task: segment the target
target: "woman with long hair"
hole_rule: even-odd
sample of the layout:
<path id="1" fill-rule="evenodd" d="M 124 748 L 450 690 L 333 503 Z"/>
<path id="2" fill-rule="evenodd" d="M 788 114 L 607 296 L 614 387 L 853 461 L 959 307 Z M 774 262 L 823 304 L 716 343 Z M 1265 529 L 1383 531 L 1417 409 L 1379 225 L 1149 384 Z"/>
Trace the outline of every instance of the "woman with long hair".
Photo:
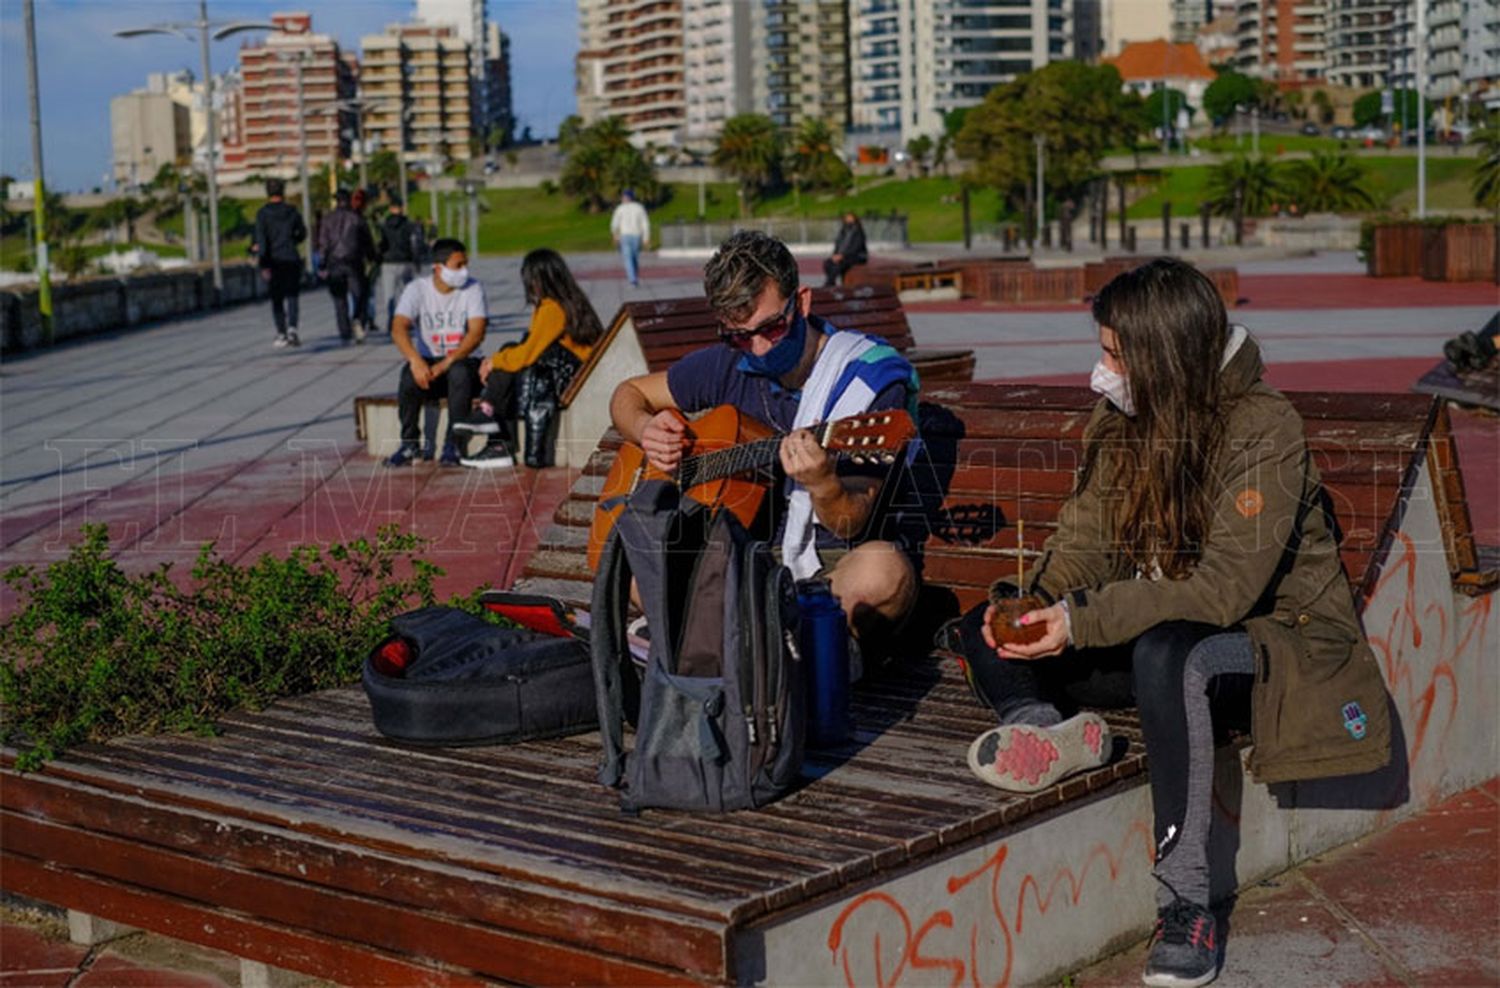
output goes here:
<path id="1" fill-rule="evenodd" d="M 1143 980 L 1149 985 L 1194 986 L 1211 982 L 1218 972 L 1216 925 L 1209 908 L 1208 844 L 1214 756 L 1213 715 L 1249 728 L 1254 745 L 1249 765 L 1258 780 L 1267 783 L 1373 771 L 1386 764 L 1391 749 L 1387 699 L 1379 667 L 1361 631 L 1300 418 L 1286 398 L 1263 383 L 1259 348 L 1242 327 L 1231 326 L 1213 283 L 1185 262 L 1162 258 L 1120 275 L 1099 292 L 1092 306 L 1103 353 L 1090 383 L 1102 396 L 1083 433 L 1084 457 L 1075 492 L 1061 509 L 1056 530 L 1018 588 L 1001 582 L 956 627 L 970 683 L 1000 722 L 974 740 L 967 758 L 977 777 L 1001 789 L 1030 792 L 1111 759 L 1112 740 L 1104 719 L 1079 707 L 1137 704 L 1147 752 L 1155 829 L 1158 921 Z"/>
<path id="2" fill-rule="evenodd" d="M 479 370 L 484 389 L 480 407 L 471 419 L 455 427 L 459 430 L 486 434 L 492 437 L 483 451 L 461 458 L 462 465 L 483 469 L 513 465 L 515 442 L 512 419 L 527 417 L 526 460 L 528 466 L 548 466 L 552 458 L 547 432 L 557 400 L 604 332 L 597 314 L 559 253 L 544 247 L 526 254 L 520 269 L 527 304 L 534 308 L 528 331 L 518 343 L 508 344 L 481 362 Z"/>

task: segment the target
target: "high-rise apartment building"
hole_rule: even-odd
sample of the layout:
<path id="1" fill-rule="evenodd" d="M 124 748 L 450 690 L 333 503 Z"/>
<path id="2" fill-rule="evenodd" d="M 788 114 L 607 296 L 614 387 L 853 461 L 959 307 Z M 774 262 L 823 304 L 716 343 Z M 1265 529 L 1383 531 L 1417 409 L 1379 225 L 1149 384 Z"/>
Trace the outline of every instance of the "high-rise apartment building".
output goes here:
<path id="1" fill-rule="evenodd" d="M 851 5 L 852 124 L 861 131 L 876 131 L 903 144 L 918 135 L 939 136 L 946 112 L 979 103 L 993 87 L 1053 61 L 1072 57 L 1071 0 L 1011 0 L 1002 3 L 977 0 L 855 0 Z"/>
<path id="2" fill-rule="evenodd" d="M 514 125 L 510 71 L 509 39 L 497 23 L 489 19 L 486 0 L 416 0 L 413 17 L 415 23 L 432 27 L 450 27 L 453 35 L 470 47 L 469 63 L 472 128 L 475 135 L 498 145 L 509 141 Z"/>
<path id="3" fill-rule="evenodd" d="M 692 42 L 684 46 L 685 116 L 684 138 L 686 143 L 702 146 L 711 143 L 720 132 L 725 119 L 753 109 L 752 64 L 752 5 L 736 0 L 683 0 L 683 22 L 685 37 Z"/>
<path id="4" fill-rule="evenodd" d="M 1457 95 L 1463 88 L 1462 78 L 1464 47 L 1464 0 L 1398 0 L 1394 7 L 1391 41 L 1389 85 L 1399 89 L 1416 89 L 1416 3 L 1423 3 L 1427 38 L 1424 93 L 1429 99 L 1438 100 Z"/>
<path id="5" fill-rule="evenodd" d="M 403 147 L 406 159 L 415 162 L 438 162 L 445 159 L 466 160 L 471 156 L 472 118 L 470 59 L 472 49 L 450 25 L 400 24 L 388 26 L 383 34 L 362 37 L 362 95 L 372 102 L 365 114 L 365 137 L 387 150 Z M 407 115 L 404 130 L 396 107 L 403 107 Z"/>
<path id="6" fill-rule="evenodd" d="M 1325 71 L 1327 80 L 1331 85 L 1361 89 L 1382 87 L 1387 84 L 1391 69 L 1392 32 L 1395 22 L 1395 0 L 1326 0 Z"/>
<path id="7" fill-rule="evenodd" d="M 345 135 L 355 126 L 351 114 L 339 104 L 355 94 L 350 68 L 333 37 L 313 32 L 310 13 L 274 13 L 270 19 L 279 28 L 259 42 L 242 46 L 239 55 L 241 77 L 240 102 L 243 142 L 232 151 L 226 147 L 226 165 L 243 174 L 225 178 L 228 182 L 246 174 L 291 177 L 297 173 L 299 157 L 299 134 L 305 132 L 310 167 L 348 158 L 350 147 Z M 303 113 L 298 117 L 298 64 L 300 68 Z"/>
<path id="8" fill-rule="evenodd" d="M 756 6 L 753 25 L 753 111 L 767 114 L 781 127 L 790 129 L 806 118 L 820 119 L 840 134 L 850 121 L 849 14 L 851 5 L 844 0 L 769 0 Z"/>
<path id="9" fill-rule="evenodd" d="M 1500 0 L 1464 0 L 1462 32 L 1463 42 L 1461 78 L 1466 94 L 1483 103 L 1491 110 L 1500 110 Z"/>
<path id="10" fill-rule="evenodd" d="M 112 172 L 115 183 L 120 186 L 137 186 L 149 183 L 164 165 L 185 165 L 191 156 L 189 108 L 174 100 L 166 91 L 152 91 L 148 89 L 114 97 L 110 104 L 112 148 Z"/>
<path id="11" fill-rule="evenodd" d="M 575 89 L 577 113 L 586 124 L 591 124 L 603 116 L 608 107 L 608 100 L 605 94 L 604 68 L 605 64 L 607 31 L 607 0 L 579 0 L 579 21 L 580 47 L 575 59 Z"/>
<path id="12" fill-rule="evenodd" d="M 1328 4 L 1322 0 L 1240 0 L 1236 5 L 1236 48 L 1234 63 L 1237 71 L 1273 82 L 1283 90 L 1318 84 L 1323 81 L 1327 62 L 1325 37 L 1328 23 Z"/>
<path id="13" fill-rule="evenodd" d="M 665 146 L 680 143 L 687 119 L 687 108 L 684 15 L 682 0 L 601 0 L 596 11 L 598 36 L 587 39 L 586 49 L 598 53 L 601 106 L 598 113 L 621 119 L 637 143 Z"/>
<path id="14" fill-rule="evenodd" d="M 1171 15 L 1170 40 L 1179 43 L 1188 43 L 1195 42 L 1199 30 L 1214 17 L 1215 0 L 1171 0 Z M 1226 0 L 1218 0 L 1217 6 L 1223 6 Z"/>
<path id="15" fill-rule="evenodd" d="M 1100 56 L 1117 57 L 1127 45 L 1136 42 L 1170 39 L 1173 35 L 1173 0 L 1101 0 L 1099 7 Z"/>

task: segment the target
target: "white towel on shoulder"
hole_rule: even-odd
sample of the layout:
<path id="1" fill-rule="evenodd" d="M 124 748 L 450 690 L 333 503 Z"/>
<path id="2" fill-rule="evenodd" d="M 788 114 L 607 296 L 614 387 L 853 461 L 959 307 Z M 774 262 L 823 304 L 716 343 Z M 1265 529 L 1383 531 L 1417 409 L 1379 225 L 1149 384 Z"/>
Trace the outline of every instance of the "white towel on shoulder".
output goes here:
<path id="1" fill-rule="evenodd" d="M 856 415 L 867 410 L 875 394 L 867 384 L 856 378 L 837 397 L 831 393 L 847 366 L 871 348 L 878 345 L 877 341 L 857 332 L 843 331 L 830 334 L 803 389 L 793 424 L 794 428 L 805 428 L 823 422 Z M 813 510 L 810 495 L 800 484 L 794 484 L 789 499 L 786 523 L 782 541 L 783 560 L 796 580 L 809 579 L 821 568 L 821 561 L 816 550 Z"/>

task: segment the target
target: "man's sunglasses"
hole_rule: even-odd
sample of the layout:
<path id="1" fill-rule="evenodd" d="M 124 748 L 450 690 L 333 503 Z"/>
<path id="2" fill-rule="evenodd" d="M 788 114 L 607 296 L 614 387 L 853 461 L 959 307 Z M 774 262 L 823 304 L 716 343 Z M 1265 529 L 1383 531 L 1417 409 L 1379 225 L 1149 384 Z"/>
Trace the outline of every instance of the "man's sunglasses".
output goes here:
<path id="1" fill-rule="evenodd" d="M 788 332 L 795 314 L 796 297 L 795 292 L 787 301 L 786 305 L 780 313 L 751 328 L 737 328 L 729 327 L 721 320 L 718 326 L 718 336 L 721 341 L 738 350 L 749 350 L 752 339 L 759 336 L 774 344 L 780 340 Z"/>

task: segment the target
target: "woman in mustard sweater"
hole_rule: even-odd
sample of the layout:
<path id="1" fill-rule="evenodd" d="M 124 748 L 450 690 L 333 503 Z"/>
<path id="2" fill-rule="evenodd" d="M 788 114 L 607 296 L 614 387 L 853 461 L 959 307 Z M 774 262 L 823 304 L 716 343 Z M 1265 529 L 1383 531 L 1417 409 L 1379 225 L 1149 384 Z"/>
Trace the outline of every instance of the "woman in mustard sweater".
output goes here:
<path id="1" fill-rule="evenodd" d="M 462 465 L 481 469 L 512 466 L 515 441 L 511 420 L 521 416 L 527 417 L 526 464 L 532 467 L 548 466 L 552 458 L 547 433 L 558 399 L 603 333 L 602 323 L 559 253 L 545 248 L 529 252 L 522 261 L 521 276 L 527 302 L 534 310 L 527 333 L 519 342 L 507 345 L 482 361 L 478 370 L 485 387 L 479 409 L 469 421 L 457 424 L 456 430 L 491 435 L 490 443 L 479 453 L 461 458 Z"/>

